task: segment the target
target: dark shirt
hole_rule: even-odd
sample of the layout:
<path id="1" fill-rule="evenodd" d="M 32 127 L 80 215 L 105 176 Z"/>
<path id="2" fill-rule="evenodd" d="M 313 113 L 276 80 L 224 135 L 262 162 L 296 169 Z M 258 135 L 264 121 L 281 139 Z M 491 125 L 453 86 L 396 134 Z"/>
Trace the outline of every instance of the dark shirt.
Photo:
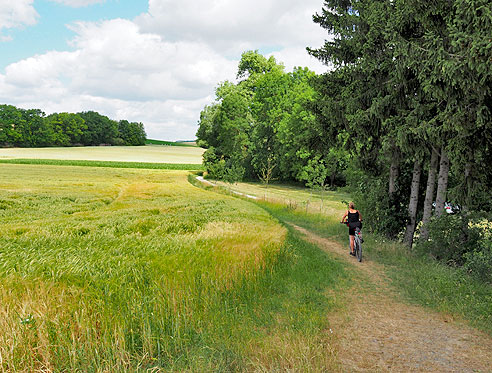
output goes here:
<path id="1" fill-rule="evenodd" d="M 357 211 L 354 213 L 350 213 L 352 212 L 348 211 L 348 222 L 351 223 L 358 222 L 359 220 L 359 212 Z"/>

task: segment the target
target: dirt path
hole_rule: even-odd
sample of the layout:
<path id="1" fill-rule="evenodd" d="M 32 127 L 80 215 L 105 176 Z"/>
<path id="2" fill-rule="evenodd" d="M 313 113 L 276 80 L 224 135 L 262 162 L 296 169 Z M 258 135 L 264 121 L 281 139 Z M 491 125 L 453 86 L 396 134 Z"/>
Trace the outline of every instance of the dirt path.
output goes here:
<path id="1" fill-rule="evenodd" d="M 354 279 L 354 287 L 342 296 L 347 308 L 347 313 L 329 315 L 330 327 L 338 342 L 338 358 L 343 372 L 492 372 L 492 337 L 454 321 L 451 317 L 416 306 L 403 303 L 388 279 L 383 275 L 384 271 L 382 265 L 366 260 L 359 264 L 354 257 L 348 256 L 348 247 L 343 247 L 338 243 L 318 236 L 298 226 L 293 226 L 304 234 L 308 240 L 316 244 L 322 249 L 356 265 L 361 275 Z"/>

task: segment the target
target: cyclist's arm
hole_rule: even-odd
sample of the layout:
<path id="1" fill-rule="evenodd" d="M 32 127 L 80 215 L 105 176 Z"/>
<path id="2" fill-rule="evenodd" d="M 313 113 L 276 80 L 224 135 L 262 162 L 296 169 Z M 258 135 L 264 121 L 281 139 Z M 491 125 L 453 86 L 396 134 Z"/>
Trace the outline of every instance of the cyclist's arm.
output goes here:
<path id="1" fill-rule="evenodd" d="M 347 217 L 348 213 L 347 211 L 342 218 L 341 220 L 342 224 L 344 222 L 346 217 Z"/>
<path id="2" fill-rule="evenodd" d="M 359 221 L 362 221 L 362 216 L 359 210 Z"/>

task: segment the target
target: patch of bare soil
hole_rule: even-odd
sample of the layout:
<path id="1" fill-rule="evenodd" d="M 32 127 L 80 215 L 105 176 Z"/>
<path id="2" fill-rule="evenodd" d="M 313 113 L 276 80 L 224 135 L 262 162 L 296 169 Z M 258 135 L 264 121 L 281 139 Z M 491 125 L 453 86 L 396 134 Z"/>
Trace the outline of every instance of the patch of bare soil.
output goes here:
<path id="1" fill-rule="evenodd" d="M 298 226 L 293 226 L 304 234 L 308 240 L 316 244 L 322 249 L 356 265 L 361 275 L 353 279 L 353 286 L 342 296 L 347 308 L 343 314 L 328 314 L 331 331 L 336 335 L 338 342 L 338 357 L 342 372 L 492 372 L 492 339 L 486 334 L 469 327 L 447 315 L 431 311 L 417 306 L 404 303 L 398 295 L 388 278 L 384 276 L 384 267 L 377 263 L 366 260 L 359 264 L 354 257 L 348 255 L 348 247 L 343 247 L 338 243 L 318 236 Z"/>

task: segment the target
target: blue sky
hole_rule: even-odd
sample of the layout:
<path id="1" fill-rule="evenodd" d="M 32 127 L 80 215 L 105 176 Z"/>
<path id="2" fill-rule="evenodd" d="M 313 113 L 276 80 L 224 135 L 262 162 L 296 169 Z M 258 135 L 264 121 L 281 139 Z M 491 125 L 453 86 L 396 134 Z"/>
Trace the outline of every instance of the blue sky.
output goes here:
<path id="1" fill-rule="evenodd" d="M 36 0 L 33 5 L 39 15 L 38 23 L 32 26 L 26 26 L 8 31 L 8 35 L 12 37 L 12 41 L 1 43 L 0 69 L 2 70 L 9 64 L 25 58 L 51 50 L 63 51 L 72 49 L 68 43 L 76 34 L 66 26 L 76 21 L 99 21 L 120 18 L 132 19 L 148 10 L 148 0 L 108 0 L 104 2 L 76 8 L 44 0 Z"/>
<path id="2" fill-rule="evenodd" d="M 221 82 L 235 79 L 238 61 L 245 50 L 258 50 L 267 56 L 272 55 L 290 70 L 295 66 L 306 66 L 318 73 L 324 72 L 327 68 L 306 53 L 306 46 L 319 47 L 326 38 L 325 31 L 313 23 L 311 16 L 322 8 L 323 0 L 89 0 L 0 0 L 0 104 L 8 104 L 23 108 L 37 108 L 48 114 L 55 112 L 76 112 L 94 110 L 113 119 L 143 122 L 149 138 L 168 140 L 194 139 L 201 110 L 214 100 L 215 87 Z"/>

